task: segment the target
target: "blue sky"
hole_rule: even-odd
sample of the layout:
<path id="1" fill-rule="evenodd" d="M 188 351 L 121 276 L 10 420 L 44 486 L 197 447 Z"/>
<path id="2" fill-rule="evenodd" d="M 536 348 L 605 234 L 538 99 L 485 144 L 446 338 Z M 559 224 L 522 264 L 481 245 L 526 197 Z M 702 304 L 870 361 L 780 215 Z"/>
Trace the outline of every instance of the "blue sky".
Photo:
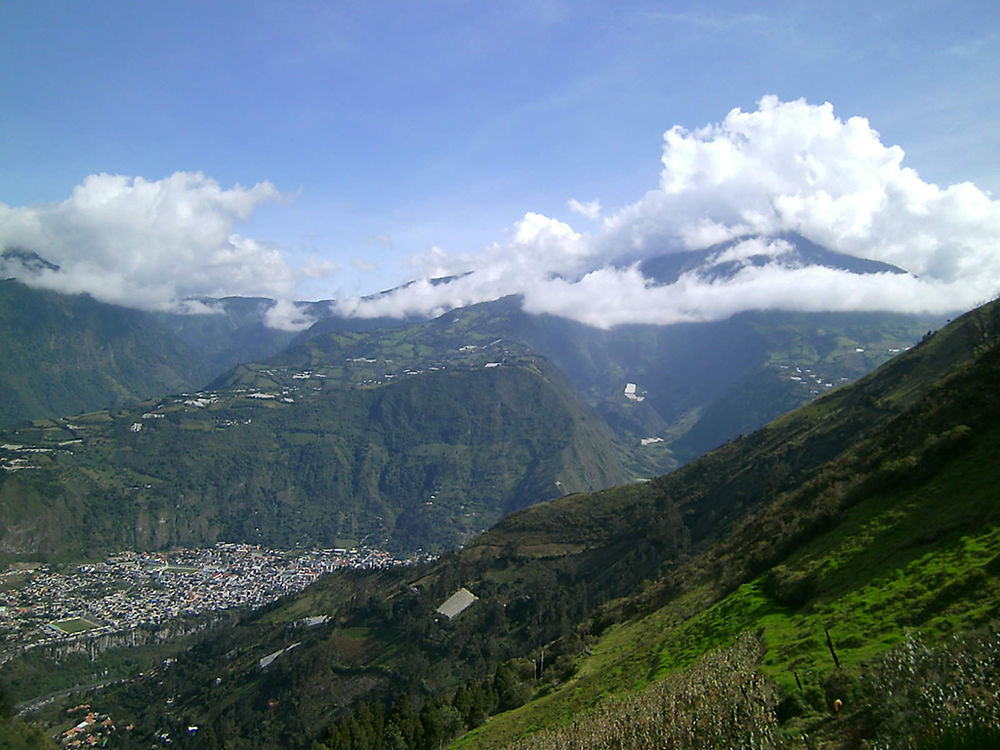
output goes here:
<path id="1" fill-rule="evenodd" d="M 435 247 L 448 254 L 472 254 L 508 238 L 529 211 L 591 232 L 595 221 L 569 209 L 568 200 L 599 201 L 602 218 L 634 204 L 661 184 L 663 133 L 677 124 L 689 130 L 722 121 L 734 107 L 753 112 L 762 96 L 832 105 L 837 118 L 866 117 L 887 147 L 898 143 L 923 181 L 944 187 L 965 180 L 1000 196 L 1000 22 L 994 4 L 985 2 L 744 3 L 620 2 L 46 2 L 0 3 L 0 47 L 5 75 L 0 78 L 0 205 L 26 210 L 65 201 L 91 175 L 116 175 L 156 182 L 179 172 L 198 173 L 221 190 L 270 183 L 276 192 L 236 209 L 229 228 L 288 266 L 295 295 L 316 298 L 363 294 L 396 285 L 416 274 L 412 259 Z M 232 293 L 250 293 L 252 285 L 233 283 Z M 315 274 L 293 273 L 310 263 Z"/>

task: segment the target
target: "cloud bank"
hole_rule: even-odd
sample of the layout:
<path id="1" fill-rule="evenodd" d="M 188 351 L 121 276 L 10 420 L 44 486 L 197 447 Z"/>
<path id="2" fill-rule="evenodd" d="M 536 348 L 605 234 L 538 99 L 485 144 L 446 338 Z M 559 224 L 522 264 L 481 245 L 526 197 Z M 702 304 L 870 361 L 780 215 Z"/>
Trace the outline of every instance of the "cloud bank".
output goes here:
<path id="1" fill-rule="evenodd" d="M 362 316 L 433 315 L 454 307 L 520 293 L 529 312 L 556 314 L 601 327 L 637 322 L 658 324 L 719 319 L 745 309 L 840 310 L 893 310 L 903 312 L 947 312 L 970 308 L 1000 292 L 1000 203 L 968 182 L 942 188 L 923 181 L 914 169 L 903 166 L 904 150 L 883 144 L 877 131 L 863 117 L 837 118 L 830 103 L 784 102 L 767 95 L 752 112 L 733 109 L 722 122 L 694 130 L 675 126 L 665 133 L 659 186 L 604 220 L 596 230 L 585 234 L 554 218 L 530 212 L 514 225 L 507 237 L 475 254 L 450 254 L 436 248 L 412 260 L 424 280 L 376 298 L 344 300 L 335 308 L 342 314 Z M 791 268 L 779 262 L 778 248 L 773 263 L 745 267 L 729 279 L 712 281 L 689 272 L 670 285 L 657 285 L 638 273 L 639 260 L 672 252 L 701 249 L 746 236 L 772 236 L 791 232 L 840 253 L 891 263 L 910 272 L 860 275 L 826 268 Z M 569 209 L 592 219 L 599 217 L 600 202 L 568 201 Z M 428 278 L 454 276 L 448 283 L 430 284 Z"/>
<path id="2" fill-rule="evenodd" d="M 902 148 L 886 145 L 864 117 L 837 118 L 830 103 L 818 105 L 766 96 L 749 113 L 733 108 L 721 122 L 690 130 L 675 125 L 664 134 L 659 184 L 617 212 L 608 212 L 598 200 L 566 200 L 566 211 L 582 218 L 589 230 L 581 232 L 565 221 L 535 212 L 526 213 L 501 240 L 473 253 L 450 253 L 436 247 L 410 259 L 417 281 L 385 295 L 339 300 L 333 307 L 339 314 L 362 317 L 431 316 L 462 306 L 518 293 L 529 312 L 557 314 L 603 328 L 626 323 L 663 324 L 720 319 L 746 309 L 835 310 L 885 310 L 939 313 L 967 309 L 1000 293 L 1000 203 L 969 182 L 943 187 L 924 182 L 904 161 Z M 206 312 L 193 298 L 237 295 L 275 298 L 266 323 L 277 328 L 300 329 L 312 322 L 292 302 L 297 282 L 326 277 L 338 270 L 336 262 L 313 256 L 302 269 L 291 269 L 278 246 L 238 234 L 235 229 L 261 205 L 286 199 L 271 183 L 225 188 L 201 173 L 179 172 L 160 180 L 104 174 L 88 176 L 64 202 L 27 207 L 0 206 L 0 248 L 31 249 L 60 268 L 0 261 L 0 276 L 15 275 L 27 283 L 69 293 L 86 292 L 103 301 L 139 308 Z M 669 285 L 643 278 L 638 264 L 646 258 L 718 245 L 728 243 L 715 262 L 754 260 L 728 276 L 686 273 Z M 903 268 L 908 274 L 864 274 L 790 264 L 780 236 L 789 232 L 843 254 L 881 261 Z M 354 258 L 351 267 L 375 271 L 374 260 Z M 372 238 L 387 246 L 389 237 Z"/>
<path id="3" fill-rule="evenodd" d="M 247 189 L 240 186 L 224 189 L 201 173 L 179 172 L 157 181 L 106 174 L 88 176 L 64 202 L 28 207 L 11 207 L 0 203 L 0 248 L 20 248 L 36 252 L 60 269 L 38 268 L 27 274 L 24 268 L 0 268 L 0 272 L 17 276 L 26 283 L 68 293 L 87 292 L 101 301 L 149 310 L 205 311 L 185 298 L 235 295 L 271 297 L 283 302 L 273 308 L 267 322 L 275 327 L 298 328 L 305 324 L 289 301 L 297 278 L 277 247 L 233 232 L 238 222 L 247 220 L 258 206 L 285 198 L 273 185 L 265 181 Z M 336 266 L 318 262 L 302 271 L 307 276 L 325 275 Z"/>

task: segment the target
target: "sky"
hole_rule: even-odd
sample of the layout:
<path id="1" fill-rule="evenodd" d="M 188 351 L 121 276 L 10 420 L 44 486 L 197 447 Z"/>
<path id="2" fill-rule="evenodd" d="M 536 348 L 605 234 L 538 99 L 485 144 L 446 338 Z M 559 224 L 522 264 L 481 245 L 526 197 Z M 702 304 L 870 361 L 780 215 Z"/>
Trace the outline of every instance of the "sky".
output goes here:
<path id="1" fill-rule="evenodd" d="M 288 300 L 333 299 L 345 315 L 435 314 L 457 305 L 518 293 L 530 311 L 555 313 L 607 328 L 620 323 L 714 319 L 750 308 L 964 310 L 999 293 L 1000 289 L 1000 18 L 990 2 L 606 2 L 549 0 L 478 2 L 69 2 L 0 2 L 0 104 L 0 246 L 31 249 L 61 267 L 59 272 L 0 268 L 33 284 L 154 310 L 175 307 L 188 297 L 262 294 L 279 300 L 272 325 L 304 325 Z M 670 286 L 652 287 L 631 263 L 643 257 L 789 230 L 841 252 L 895 263 L 910 274 L 861 279 L 826 269 L 749 268 L 724 285 L 687 277 Z M 448 273 L 462 276 L 449 284 L 418 283 L 372 301 L 365 295 Z M 776 257 L 785 251 L 780 240 L 751 240 Z"/>

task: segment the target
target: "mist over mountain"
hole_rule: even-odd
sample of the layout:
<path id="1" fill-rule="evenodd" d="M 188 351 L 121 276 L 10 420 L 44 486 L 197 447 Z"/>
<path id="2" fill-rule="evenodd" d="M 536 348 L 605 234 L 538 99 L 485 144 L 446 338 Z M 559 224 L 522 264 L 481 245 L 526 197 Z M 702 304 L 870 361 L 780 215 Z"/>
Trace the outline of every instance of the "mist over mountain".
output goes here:
<path id="1" fill-rule="evenodd" d="M 403 336 L 440 355 L 467 342 L 445 331 L 453 328 L 482 337 L 518 343 L 550 360 L 565 374 L 583 400 L 598 412 L 630 451 L 637 473 L 649 475 L 668 470 L 731 438 L 750 431 L 831 388 L 857 378 L 941 325 L 943 317 L 871 312 L 834 312 L 746 311 L 718 321 L 661 324 L 622 324 L 606 330 L 558 315 L 528 312 L 520 295 L 453 310 L 429 321 L 416 313 L 403 318 L 342 316 L 333 302 L 295 303 L 295 315 L 316 322 L 300 333 L 269 325 L 269 316 L 279 302 L 263 298 L 194 298 L 184 311 L 148 312 L 104 305 L 87 297 L 33 290 L 13 280 L 5 282 L 6 294 L 19 294 L 18 306 L 38 324 L 48 319 L 50 346 L 43 351 L 24 344 L 46 336 L 8 317 L 0 339 L 10 342 L 13 365 L 3 373 L 10 393 L 3 421 L 64 415 L 123 404 L 155 395 L 196 390 L 240 363 L 262 362 L 285 351 L 299 351 L 334 332 L 368 335 L 350 349 L 354 357 L 376 356 L 380 331 L 390 338 Z M 728 283 L 750 270 L 776 267 L 851 274 L 860 279 L 902 273 L 889 265 L 831 252 L 794 234 L 771 238 L 740 238 L 706 250 L 653 256 L 634 267 L 652 288 L 671 289 L 682 277 L 711 285 Z M 83 301 L 117 323 L 93 334 L 86 318 L 57 311 Z M 114 357 L 73 354 L 96 334 Z M 118 341 L 131 327 L 143 327 L 142 348 Z M 145 375 L 123 384 L 111 365 Z M 166 381 L 157 378 L 155 364 L 163 360 L 176 376 Z M 459 276 L 435 280 L 434 289 L 463 281 Z M 61 358 L 74 358 L 72 368 L 57 366 Z M 49 307 L 56 317 L 27 312 Z M 414 285 L 375 296 L 390 298 Z M 60 396 L 50 403 L 37 394 L 42 392 Z"/>
<path id="2" fill-rule="evenodd" d="M 639 261 L 639 269 L 645 278 L 657 285 L 668 286 L 677 283 L 685 274 L 707 282 L 722 282 L 731 280 L 746 268 L 760 269 L 772 265 L 787 269 L 823 268 L 860 275 L 886 273 L 903 274 L 907 271 L 890 264 L 831 251 L 793 233 L 784 233 L 773 237 L 740 237 L 700 250 L 691 250 L 648 257 Z"/>
<path id="3" fill-rule="evenodd" d="M 70 295 L 28 287 L 13 278 L 0 281 L 0 350 L 5 364 L 0 370 L 0 426 L 26 419 L 59 416 L 122 405 L 163 394 L 194 390 L 238 363 L 266 358 L 285 348 L 295 337 L 294 332 L 268 327 L 265 322 L 274 300 L 235 299 L 211 300 L 211 313 L 203 309 L 194 314 L 143 311 L 100 302 L 86 294 Z"/>

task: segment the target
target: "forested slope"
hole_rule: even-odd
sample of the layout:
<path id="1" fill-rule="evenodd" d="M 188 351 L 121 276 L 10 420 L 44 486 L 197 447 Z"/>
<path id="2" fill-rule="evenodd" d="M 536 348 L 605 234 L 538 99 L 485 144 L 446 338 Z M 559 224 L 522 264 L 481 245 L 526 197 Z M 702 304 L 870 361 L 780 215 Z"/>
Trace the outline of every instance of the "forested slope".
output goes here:
<path id="1" fill-rule="evenodd" d="M 275 545 L 370 546 L 409 552 L 455 546 L 516 508 L 566 493 L 624 482 L 623 459 L 605 425 L 585 408 L 544 361 L 513 355 L 489 368 L 477 362 L 364 387 L 334 383 L 333 378 L 288 377 L 288 387 L 220 389 L 162 399 L 131 408 L 34 423 L 4 432 L 0 456 L 8 469 L 0 475 L 0 550 L 12 555 L 45 554 L 67 558 L 123 549 L 161 549 L 179 545 L 198 546 L 225 540 Z"/>

